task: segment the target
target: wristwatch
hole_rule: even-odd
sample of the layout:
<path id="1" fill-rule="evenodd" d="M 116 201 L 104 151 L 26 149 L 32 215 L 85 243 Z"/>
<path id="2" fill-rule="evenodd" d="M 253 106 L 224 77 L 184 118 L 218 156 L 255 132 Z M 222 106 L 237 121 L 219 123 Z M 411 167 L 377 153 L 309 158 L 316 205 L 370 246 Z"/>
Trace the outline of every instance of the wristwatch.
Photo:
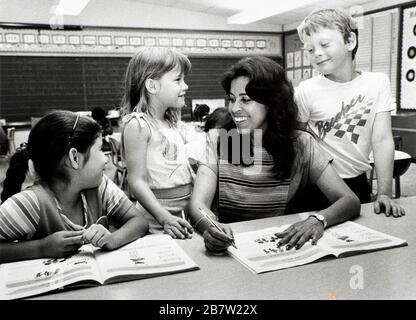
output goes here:
<path id="1" fill-rule="evenodd" d="M 317 219 L 319 221 L 323 223 L 324 228 L 326 228 L 327 224 L 326 218 L 322 215 L 318 214 L 310 214 L 309 217 L 313 217 Z"/>

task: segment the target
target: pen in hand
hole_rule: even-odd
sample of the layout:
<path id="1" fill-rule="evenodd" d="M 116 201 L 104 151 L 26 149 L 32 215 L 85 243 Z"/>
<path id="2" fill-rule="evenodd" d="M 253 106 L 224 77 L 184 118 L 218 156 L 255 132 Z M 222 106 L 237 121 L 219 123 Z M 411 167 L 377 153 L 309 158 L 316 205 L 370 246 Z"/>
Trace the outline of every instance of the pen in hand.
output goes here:
<path id="1" fill-rule="evenodd" d="M 220 232 L 228 237 L 225 233 L 215 221 L 201 208 L 198 208 L 201 213 L 211 224 L 212 225 Z M 235 249 L 237 249 L 237 245 L 236 247 L 234 239 L 230 239 L 229 242 Z"/>
<path id="2" fill-rule="evenodd" d="M 189 238 L 189 234 L 187 228 L 185 227 L 184 226 L 185 238 Z M 187 221 L 185 215 L 184 210 L 182 210 L 181 213 L 182 219 L 185 221 Z"/>

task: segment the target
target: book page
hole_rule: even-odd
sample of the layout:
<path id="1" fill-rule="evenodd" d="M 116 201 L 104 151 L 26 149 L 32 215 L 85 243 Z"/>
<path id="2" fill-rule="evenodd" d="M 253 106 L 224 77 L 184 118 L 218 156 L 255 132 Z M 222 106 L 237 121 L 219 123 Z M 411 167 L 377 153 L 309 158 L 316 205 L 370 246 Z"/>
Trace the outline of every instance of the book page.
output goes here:
<path id="1" fill-rule="evenodd" d="M 39 294 L 58 289 L 63 289 L 65 286 L 83 281 L 88 281 L 101 282 L 99 272 L 90 246 L 83 246 L 78 254 L 65 258 L 56 258 L 27 260 L 19 262 L 7 263 L 1 265 L 0 274 L 0 297 L 4 299 L 16 299 Z"/>
<path id="2" fill-rule="evenodd" d="M 110 252 L 99 250 L 95 252 L 96 260 L 105 283 L 116 282 L 125 280 L 136 279 L 190 270 L 200 269 L 169 235 L 161 234 L 156 235 L 148 235 L 114 251 Z"/>
<path id="3" fill-rule="evenodd" d="M 327 246 L 329 250 L 338 256 L 342 253 L 364 251 L 369 251 L 378 249 L 394 247 L 407 244 L 405 240 L 388 235 L 350 221 L 348 221 L 330 228 L 326 230 L 323 237 L 318 241 L 323 245 Z"/>
<path id="4" fill-rule="evenodd" d="M 310 242 L 305 243 L 303 247 L 298 250 L 292 249 L 287 251 L 284 247 L 278 248 L 277 245 L 279 240 L 275 233 L 284 231 L 290 225 L 285 225 L 280 227 L 276 227 L 258 230 L 256 231 L 239 233 L 234 235 L 236 245 L 238 250 L 230 246 L 227 251 L 235 258 L 248 268 L 256 273 L 259 273 L 287 268 L 309 263 L 314 261 L 329 254 L 330 253 L 318 245 L 312 246 Z"/>

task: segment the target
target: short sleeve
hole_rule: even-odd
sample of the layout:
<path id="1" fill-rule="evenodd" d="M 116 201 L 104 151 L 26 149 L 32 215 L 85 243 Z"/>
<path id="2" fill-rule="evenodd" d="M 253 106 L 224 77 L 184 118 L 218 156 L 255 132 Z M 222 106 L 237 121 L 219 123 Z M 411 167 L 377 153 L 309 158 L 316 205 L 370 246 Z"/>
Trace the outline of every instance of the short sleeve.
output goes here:
<path id="1" fill-rule="evenodd" d="M 297 139 L 296 148 L 296 154 L 295 167 L 292 176 L 292 180 L 299 182 L 303 180 L 305 184 L 308 180 L 311 184 L 315 184 L 325 169 L 332 161 L 330 157 L 318 144 L 311 134 L 301 131 L 299 131 Z"/>
<path id="2" fill-rule="evenodd" d="M 215 129 L 212 129 L 207 133 L 206 138 L 206 145 L 205 150 L 202 157 L 201 158 L 200 164 L 206 166 L 211 169 L 214 173 L 218 175 L 218 163 L 219 159 L 218 154 L 218 148 L 219 130 Z"/>
<path id="3" fill-rule="evenodd" d="M 320 177 L 327 166 L 331 163 L 333 159 L 321 148 L 314 138 L 310 135 L 306 140 L 308 145 L 307 146 L 307 150 L 309 150 L 309 178 L 312 184 L 315 184 Z"/>
<path id="4" fill-rule="evenodd" d="M 395 108 L 391 91 L 390 81 L 387 75 L 383 74 L 380 74 L 379 91 L 379 95 L 377 100 L 378 102 L 376 106 L 376 113 L 385 112 L 390 112 L 396 109 Z"/>
<path id="5" fill-rule="evenodd" d="M 298 121 L 301 122 L 305 123 L 309 121 L 310 115 L 310 110 L 307 105 L 306 101 L 304 97 L 305 93 L 305 86 L 302 82 L 295 88 L 294 92 L 295 92 L 294 98 L 295 96 L 295 101 L 297 105 L 298 109 Z"/>
<path id="6" fill-rule="evenodd" d="M 146 114 L 142 113 L 133 112 L 125 116 L 124 117 L 122 120 L 123 125 L 126 126 L 132 119 L 136 119 L 139 124 L 140 127 L 142 128 L 147 126 L 150 130 L 150 125 L 147 118 Z"/>
<path id="7" fill-rule="evenodd" d="M 0 241 L 30 240 L 36 232 L 39 225 L 40 215 L 39 217 L 40 207 L 39 202 L 34 192 L 30 190 L 26 190 L 9 197 L 0 207 Z"/>
<path id="8" fill-rule="evenodd" d="M 103 210 L 106 215 L 113 218 L 119 218 L 123 217 L 126 212 L 134 205 L 122 190 L 112 181 L 106 176 L 104 176 L 102 182 L 99 187 L 99 193 L 102 200 Z"/>
<path id="9" fill-rule="evenodd" d="M 152 134 L 152 127 L 150 124 L 146 114 L 142 113 L 132 112 L 134 113 L 129 114 L 124 117 L 122 121 L 123 125 L 122 136 L 122 140 L 124 140 L 124 132 L 128 123 L 132 120 L 135 119 L 141 129 L 148 129 L 150 133 L 150 138 Z"/>

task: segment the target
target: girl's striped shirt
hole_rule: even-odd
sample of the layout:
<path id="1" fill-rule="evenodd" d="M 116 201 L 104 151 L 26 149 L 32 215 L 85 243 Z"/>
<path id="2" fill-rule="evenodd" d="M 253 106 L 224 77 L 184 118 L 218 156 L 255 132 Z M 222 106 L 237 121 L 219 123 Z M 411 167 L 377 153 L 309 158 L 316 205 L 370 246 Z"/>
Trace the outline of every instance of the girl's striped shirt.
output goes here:
<path id="1" fill-rule="evenodd" d="M 35 191 L 29 188 L 14 195 L 6 200 L 0 207 L 0 241 L 28 240 L 32 238 L 38 229 L 41 222 L 40 217 L 46 216 L 40 212 L 41 208 L 41 201 L 56 201 L 56 199 L 39 199 Z M 124 192 L 117 187 L 108 177 L 104 176 L 102 181 L 98 188 L 98 196 L 102 204 L 103 211 L 102 214 L 113 217 L 122 217 L 129 209 L 133 205 Z M 84 211 L 88 217 L 85 225 L 81 226 L 73 224 L 59 208 L 59 204 L 56 205 L 56 210 L 55 214 L 60 214 L 66 230 L 79 230 L 84 227 L 88 227 L 95 222 L 95 216 L 88 212 L 88 197 L 85 193 L 81 193 Z M 47 194 L 53 197 L 53 193 L 49 189 Z"/>

